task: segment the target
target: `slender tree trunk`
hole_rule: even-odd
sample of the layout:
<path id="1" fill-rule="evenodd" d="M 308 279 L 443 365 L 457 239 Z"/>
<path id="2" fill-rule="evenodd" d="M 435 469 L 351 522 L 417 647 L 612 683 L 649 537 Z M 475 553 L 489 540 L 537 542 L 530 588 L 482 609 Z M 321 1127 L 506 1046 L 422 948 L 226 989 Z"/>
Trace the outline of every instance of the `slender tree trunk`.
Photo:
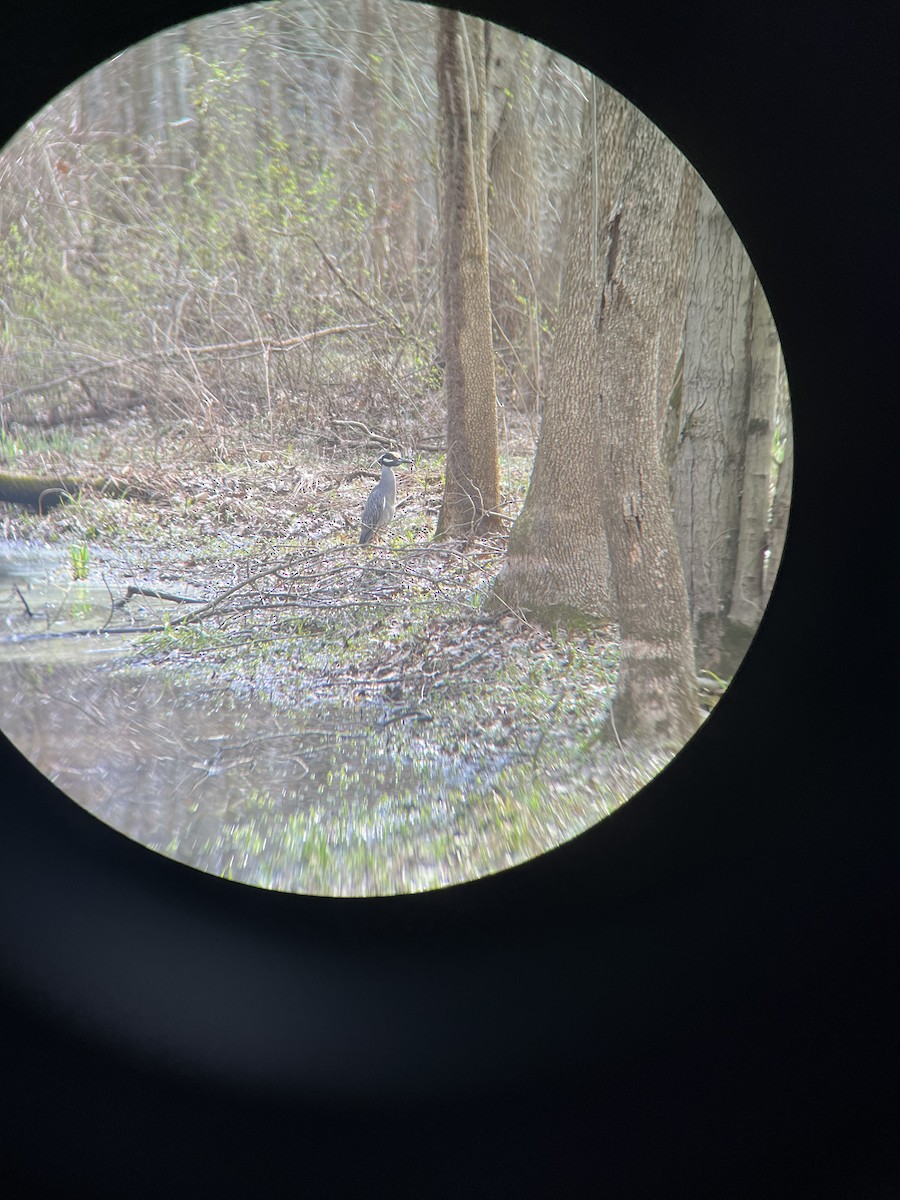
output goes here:
<path id="1" fill-rule="evenodd" d="M 163 95 L 165 107 L 165 127 L 163 135 L 166 142 L 165 163 L 161 167 L 161 178 L 167 187 L 177 191 L 182 187 L 190 165 L 190 148 L 185 126 L 190 124 L 191 109 L 188 91 L 190 68 L 185 48 L 186 38 L 185 26 L 181 25 L 172 28 L 161 34 L 161 57 L 163 65 Z"/>
<path id="2" fill-rule="evenodd" d="M 415 149 L 412 139 L 407 136 L 402 137 L 395 131 L 389 139 L 391 154 L 383 159 L 387 174 L 385 184 L 387 193 L 386 210 L 387 283 L 392 294 L 409 302 L 414 299 L 416 287 L 416 207 L 418 203 L 415 186 L 416 174 L 414 169 Z M 401 93 L 405 64 L 396 56 L 391 59 L 391 90 L 395 95 Z"/>
<path id="3" fill-rule="evenodd" d="M 490 155 L 491 298 L 498 360 L 504 366 L 509 398 L 531 412 L 535 408 L 540 387 L 540 321 L 537 276 L 539 272 L 539 212 L 532 115 L 529 108 L 533 95 L 533 45 L 507 30 L 492 27 L 489 90 L 498 111 L 493 125 Z"/>
<path id="4" fill-rule="evenodd" d="M 528 490 L 521 512 L 510 533 L 507 559 L 487 602 L 492 609 L 504 606 L 523 611 L 544 622 L 592 617 L 609 618 L 608 555 L 602 508 L 597 413 L 599 365 L 595 322 L 600 300 L 600 256 L 606 253 L 597 228 L 609 212 L 621 178 L 629 106 L 622 97 L 598 82 L 596 104 L 586 103 L 582 125 L 582 152 L 573 192 L 559 317 L 536 454 Z"/>
<path id="5" fill-rule="evenodd" d="M 484 24 L 480 21 L 443 8 L 438 14 L 437 67 L 441 177 L 441 278 L 444 375 L 447 410 L 447 449 L 444 491 L 437 529 L 437 537 L 487 533 L 499 527 L 499 484 L 497 408 L 492 346 L 488 260 L 488 226 Z"/>
<path id="6" fill-rule="evenodd" d="M 573 172 L 570 166 L 573 156 L 577 164 L 579 145 L 572 145 L 572 135 L 563 131 L 579 127 L 585 103 L 580 99 L 586 75 L 583 68 L 567 59 L 560 60 L 552 50 L 545 50 L 539 59 L 536 79 L 539 105 L 547 114 L 555 137 L 545 139 L 540 167 L 542 215 L 539 240 L 541 249 L 538 292 L 541 297 L 543 314 L 549 315 L 554 330 L 561 298 L 564 266 L 571 212 L 575 196 L 570 180 Z"/>
<path id="7" fill-rule="evenodd" d="M 744 445 L 743 480 L 735 573 L 728 619 L 730 641 L 743 641 L 747 647 L 761 619 L 764 604 L 763 591 L 764 560 L 768 537 L 769 496 L 772 455 L 773 426 L 778 378 L 778 337 L 766 297 L 757 277 L 754 282 L 751 321 L 751 366 L 748 411 Z"/>
<path id="8" fill-rule="evenodd" d="M 614 596 L 620 631 L 620 666 L 609 722 L 615 740 L 648 748 L 679 749 L 698 727 L 700 716 L 686 591 L 664 473 L 659 459 L 657 411 L 662 346 L 669 356 L 684 313 L 672 310 L 668 260 L 674 229 L 682 164 L 680 155 L 638 112 L 632 112 L 627 139 L 627 163 L 622 187 L 608 220 L 604 285 L 598 314 L 601 363 L 600 436 L 601 446 L 600 477 Z"/>
<path id="9" fill-rule="evenodd" d="M 383 287 L 387 269 L 386 225 L 387 215 L 386 180 L 387 170 L 384 161 L 384 120 L 380 93 L 382 88 L 379 29 L 379 8 L 372 0 L 360 0 L 354 60 L 350 65 L 347 92 L 347 120 L 351 135 L 351 156 L 358 193 L 363 203 L 373 205 L 369 224 L 368 253 L 359 255 L 356 264 L 356 284 L 358 288 Z"/>

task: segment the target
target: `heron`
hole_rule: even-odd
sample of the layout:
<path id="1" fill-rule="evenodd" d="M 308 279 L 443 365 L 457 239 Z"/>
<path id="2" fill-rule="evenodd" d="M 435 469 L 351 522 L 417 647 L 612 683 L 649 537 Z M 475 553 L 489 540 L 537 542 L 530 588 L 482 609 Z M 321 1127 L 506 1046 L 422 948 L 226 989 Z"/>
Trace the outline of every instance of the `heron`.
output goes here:
<path id="1" fill-rule="evenodd" d="M 386 452 L 377 460 L 381 467 L 381 478 L 368 497 L 362 515 L 359 543 L 363 545 L 368 544 L 375 534 L 388 525 L 394 514 L 396 498 L 396 479 L 392 468 L 402 464 L 411 464 L 412 459 L 400 457 L 390 452 Z"/>

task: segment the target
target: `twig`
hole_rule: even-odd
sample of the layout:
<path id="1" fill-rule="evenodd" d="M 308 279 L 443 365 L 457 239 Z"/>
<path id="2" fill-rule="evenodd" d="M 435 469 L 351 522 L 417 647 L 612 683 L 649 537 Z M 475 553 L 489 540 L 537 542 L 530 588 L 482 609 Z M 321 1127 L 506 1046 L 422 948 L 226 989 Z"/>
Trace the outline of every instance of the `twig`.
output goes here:
<path id="1" fill-rule="evenodd" d="M 197 604 L 203 604 L 207 602 L 202 598 L 191 598 L 140 586 L 128 586 L 124 600 L 118 602 L 119 607 L 134 596 L 142 596 L 159 599 L 176 603 Z"/>
<path id="2" fill-rule="evenodd" d="M 262 570 L 234 585 L 204 605 L 201 609 L 189 614 L 174 618 L 170 623 L 171 627 L 193 622 L 200 619 L 219 608 L 223 602 L 240 591 L 261 579 L 276 573 L 283 568 L 279 565 Z"/>
<path id="3" fill-rule="evenodd" d="M 0 645 L 15 645 L 33 641 L 104 636 L 114 634 L 142 634 L 165 631 L 168 627 L 164 624 L 152 625 L 106 626 L 97 628 L 15 635 L 7 638 L 0 639 Z"/>
<path id="4" fill-rule="evenodd" d="M 14 590 L 19 597 L 25 609 L 28 618 L 33 619 L 34 615 L 31 610 L 24 596 L 18 586 L 14 584 Z"/>
<path id="5" fill-rule="evenodd" d="M 619 750 L 624 752 L 624 748 L 618 734 L 614 716 L 612 703 L 611 702 L 608 711 L 608 716 Z"/>
<path id="6" fill-rule="evenodd" d="M 368 441 L 376 445 L 389 447 L 395 443 L 395 440 L 385 435 L 379 434 L 371 430 L 361 422 L 357 420 L 332 418 L 329 423 L 333 426 L 345 426 L 349 428 L 355 428 L 361 431 L 365 436 Z"/>
<path id="7" fill-rule="evenodd" d="M 105 572 L 101 572 L 101 578 L 110 600 L 110 607 L 108 616 L 102 628 L 105 630 L 110 624 L 114 617 L 117 604 L 111 588 L 107 579 Z"/>
<path id="8" fill-rule="evenodd" d="M 387 311 L 362 294 L 349 281 L 343 272 L 323 249 L 315 238 L 309 238 L 318 251 L 324 263 L 340 282 L 341 286 L 372 312 L 390 325 L 401 335 L 404 331 L 400 322 Z"/>

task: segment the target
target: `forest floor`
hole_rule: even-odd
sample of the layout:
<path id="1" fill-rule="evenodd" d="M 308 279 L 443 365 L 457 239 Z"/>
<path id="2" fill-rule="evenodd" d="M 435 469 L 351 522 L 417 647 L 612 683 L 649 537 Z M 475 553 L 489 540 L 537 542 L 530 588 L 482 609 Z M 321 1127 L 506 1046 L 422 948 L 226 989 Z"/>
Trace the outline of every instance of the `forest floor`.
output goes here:
<path id="1" fill-rule="evenodd" d="M 325 721 L 334 734 L 326 772 L 307 755 L 294 761 L 301 773 L 317 776 L 289 811 L 254 792 L 253 808 L 200 842 L 179 835 L 142 837 L 155 848 L 224 876 L 287 890 L 353 895 L 417 890 L 479 876 L 530 858 L 587 828 L 627 799 L 664 764 L 603 746 L 599 734 L 616 679 L 617 644 L 614 626 L 575 631 L 541 629 L 513 613 L 487 615 L 480 605 L 505 553 L 506 533 L 464 544 L 432 542 L 442 485 L 443 456 L 415 453 L 413 466 L 399 471 L 395 520 L 376 546 L 357 545 L 359 513 L 378 472 L 375 447 L 274 440 L 266 429 L 239 428 L 212 441 L 187 422 L 156 432 L 134 417 L 77 434 L 58 431 L 3 439 L 0 468 L 12 472 L 125 478 L 147 489 L 142 499 L 111 499 L 91 490 L 43 515 L 7 506 L 2 518 L 8 544 L 52 547 L 71 588 L 92 584 L 109 598 L 107 614 L 84 625 L 105 641 L 120 639 L 123 651 L 102 670 L 148 672 L 188 686 L 200 705 L 214 691 L 308 724 Z M 510 523 L 522 503 L 533 454 L 533 431 L 523 422 L 502 446 L 502 502 Z M 28 611 L 27 598 L 11 592 L 3 605 L 11 638 L 41 639 L 64 630 Z"/>

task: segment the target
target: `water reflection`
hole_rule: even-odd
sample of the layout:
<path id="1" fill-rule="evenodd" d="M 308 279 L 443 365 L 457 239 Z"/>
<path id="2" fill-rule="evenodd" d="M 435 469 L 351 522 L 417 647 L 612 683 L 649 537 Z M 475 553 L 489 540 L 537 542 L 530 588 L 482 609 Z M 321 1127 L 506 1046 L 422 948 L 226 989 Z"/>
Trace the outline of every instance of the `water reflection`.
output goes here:
<path id="1" fill-rule="evenodd" d="M 11 585 L 24 584 L 42 576 L 48 577 L 59 564 L 61 556 L 52 552 L 47 547 L 11 540 L 0 541 L 0 588 L 5 588 Z"/>
<path id="2" fill-rule="evenodd" d="M 61 553 L 37 544 L 9 541 L 0 543 L 0 664 L 22 658 L 32 661 L 56 661 L 77 656 L 83 661 L 121 652 L 122 647 L 92 639 L 77 647 L 73 635 L 75 631 L 93 630 L 123 622 L 122 613 L 113 607 L 111 593 L 104 585 L 73 580 L 71 564 L 67 566 Z"/>

